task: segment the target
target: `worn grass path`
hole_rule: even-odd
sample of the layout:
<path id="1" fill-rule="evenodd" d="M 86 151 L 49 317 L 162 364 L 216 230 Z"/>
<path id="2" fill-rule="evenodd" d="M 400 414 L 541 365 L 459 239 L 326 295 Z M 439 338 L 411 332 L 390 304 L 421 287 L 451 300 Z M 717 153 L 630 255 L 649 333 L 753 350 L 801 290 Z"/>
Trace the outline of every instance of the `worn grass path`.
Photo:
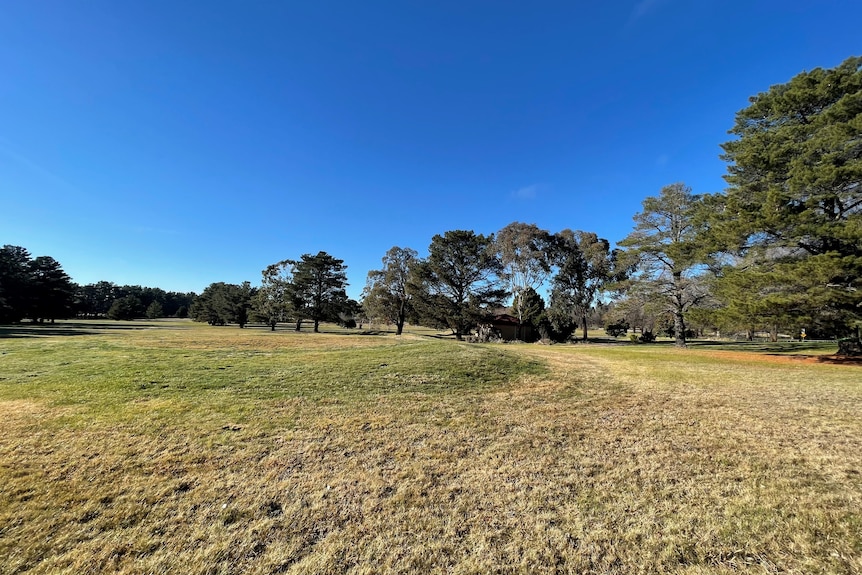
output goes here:
<path id="1" fill-rule="evenodd" d="M 295 334 L 166 324 L 161 328 L 0 339 L 0 573 L 862 573 L 862 368 L 764 360 L 761 355 L 637 346 L 480 346 L 425 338 Z"/>

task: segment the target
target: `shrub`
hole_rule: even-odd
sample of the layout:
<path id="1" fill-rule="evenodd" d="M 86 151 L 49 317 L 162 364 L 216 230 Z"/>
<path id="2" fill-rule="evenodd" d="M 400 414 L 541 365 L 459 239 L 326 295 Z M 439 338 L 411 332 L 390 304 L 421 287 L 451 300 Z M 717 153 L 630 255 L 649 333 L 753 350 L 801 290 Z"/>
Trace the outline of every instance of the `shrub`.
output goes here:
<path id="1" fill-rule="evenodd" d="M 621 321 L 609 323 L 605 325 L 605 330 L 606 334 L 612 337 L 616 338 L 620 336 L 625 334 L 629 328 L 628 322 L 622 319 Z"/>

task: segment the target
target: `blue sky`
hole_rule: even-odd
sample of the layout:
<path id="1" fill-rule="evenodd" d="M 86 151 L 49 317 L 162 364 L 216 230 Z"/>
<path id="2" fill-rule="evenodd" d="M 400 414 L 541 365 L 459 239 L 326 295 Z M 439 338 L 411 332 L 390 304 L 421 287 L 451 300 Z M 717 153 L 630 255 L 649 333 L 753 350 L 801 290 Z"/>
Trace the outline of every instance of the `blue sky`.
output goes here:
<path id="1" fill-rule="evenodd" d="M 534 223 L 553 232 L 566 228 L 594 231 L 615 243 L 627 234 L 642 200 L 670 182 L 685 181 L 697 193 L 722 191 L 725 168 L 719 147 L 749 97 L 806 69 L 833 66 L 862 51 L 862 3 L 845 1 L 661 0 L 590 2 L 341 2 L 31 0 L 4 3 L 0 20 L 0 244 L 24 245 L 34 255 L 52 255 L 80 284 L 102 280 L 197 292 L 213 281 L 257 283 L 266 264 L 322 250 L 346 261 L 351 295 L 358 298 L 368 273 L 391 246 L 412 247 L 424 255 L 433 235 L 458 228 L 489 234 L 514 221 Z"/>

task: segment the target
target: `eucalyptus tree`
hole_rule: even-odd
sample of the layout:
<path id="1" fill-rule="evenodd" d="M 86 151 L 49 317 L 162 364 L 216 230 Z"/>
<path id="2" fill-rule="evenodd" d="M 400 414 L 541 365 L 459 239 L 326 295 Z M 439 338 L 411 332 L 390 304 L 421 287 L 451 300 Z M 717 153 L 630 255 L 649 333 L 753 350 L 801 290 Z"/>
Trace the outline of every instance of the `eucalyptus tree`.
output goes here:
<path id="1" fill-rule="evenodd" d="M 254 311 L 256 316 L 267 324 L 274 331 L 278 323 L 296 315 L 297 302 L 293 295 L 292 283 L 293 279 L 292 270 L 292 263 L 289 259 L 269 265 L 261 272 L 262 276 L 261 285 L 257 293 L 254 303 Z M 295 330 L 299 331 L 301 324 L 300 318 Z"/>
<path id="2" fill-rule="evenodd" d="M 582 338 L 585 342 L 588 337 L 588 315 L 610 282 L 623 278 L 622 268 L 617 264 L 617 251 L 611 250 L 609 241 L 592 232 L 574 231 L 567 229 L 555 234 L 555 256 L 557 271 L 552 280 L 551 301 L 556 311 L 578 319 L 582 326 L 583 332 Z"/>
<path id="3" fill-rule="evenodd" d="M 521 327 L 525 320 L 525 295 L 528 289 L 536 290 L 547 280 L 551 272 L 553 249 L 553 239 L 550 233 L 532 224 L 513 222 L 500 230 L 496 236 L 495 245 L 502 268 L 501 276 L 507 283 L 513 298 L 512 308 L 519 322 L 519 340 Z"/>
<path id="4" fill-rule="evenodd" d="M 395 246 L 389 249 L 382 259 L 383 268 L 379 270 L 372 270 L 368 272 L 367 281 L 363 296 L 363 306 L 369 317 L 380 317 L 396 325 L 396 335 L 401 335 L 406 319 L 412 310 L 412 295 L 409 289 L 410 274 L 414 265 L 418 260 L 418 253 L 410 248 L 403 248 Z"/>

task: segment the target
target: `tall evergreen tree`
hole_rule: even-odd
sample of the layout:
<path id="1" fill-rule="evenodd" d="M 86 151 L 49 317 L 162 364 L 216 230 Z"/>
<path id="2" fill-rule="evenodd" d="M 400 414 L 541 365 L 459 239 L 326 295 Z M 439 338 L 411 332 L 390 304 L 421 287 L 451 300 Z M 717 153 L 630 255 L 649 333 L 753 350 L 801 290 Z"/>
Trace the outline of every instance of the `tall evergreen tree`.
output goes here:
<path id="1" fill-rule="evenodd" d="M 24 248 L 19 246 L 5 245 L 0 250 L 0 323 L 6 323 L 17 322 L 27 316 L 31 309 L 33 302 L 31 268 L 31 254 Z"/>
<path id="2" fill-rule="evenodd" d="M 436 325 L 444 325 L 450 328 L 458 341 L 488 315 L 492 308 L 501 307 L 508 292 L 501 287 L 499 276 L 502 272 L 502 266 L 496 253 L 493 235 L 487 236 L 464 230 L 457 230 L 434 236 L 430 245 L 428 258 L 418 264 L 410 288 L 416 299 L 420 314 L 426 322 Z"/>
<path id="3" fill-rule="evenodd" d="M 71 279 L 56 260 L 48 256 L 39 256 L 32 261 L 29 266 L 32 301 L 29 314 L 32 319 L 41 321 L 48 320 L 53 324 L 55 319 L 73 316 L 72 310 L 76 288 Z"/>
<path id="4" fill-rule="evenodd" d="M 772 276 L 774 289 L 782 294 L 785 310 L 789 315 L 810 320 L 835 316 L 846 330 L 862 317 L 862 120 L 862 57 L 853 57 L 832 69 L 816 69 L 798 75 L 785 84 L 777 85 L 751 98 L 749 106 L 737 113 L 732 133 L 735 139 L 723 145 L 725 161 L 729 162 L 723 209 L 714 211 L 713 226 L 736 252 L 764 265 L 749 267 L 759 283 Z M 789 286 L 786 278 L 794 278 Z"/>
<path id="5" fill-rule="evenodd" d="M 292 266 L 293 280 L 290 285 L 299 303 L 297 315 L 303 315 L 313 320 L 315 333 L 319 332 L 319 323 L 324 320 L 337 321 L 339 313 L 347 303 L 345 288 L 348 284 L 343 261 L 321 250 L 317 255 L 303 254 L 300 260 L 288 260 Z"/>

